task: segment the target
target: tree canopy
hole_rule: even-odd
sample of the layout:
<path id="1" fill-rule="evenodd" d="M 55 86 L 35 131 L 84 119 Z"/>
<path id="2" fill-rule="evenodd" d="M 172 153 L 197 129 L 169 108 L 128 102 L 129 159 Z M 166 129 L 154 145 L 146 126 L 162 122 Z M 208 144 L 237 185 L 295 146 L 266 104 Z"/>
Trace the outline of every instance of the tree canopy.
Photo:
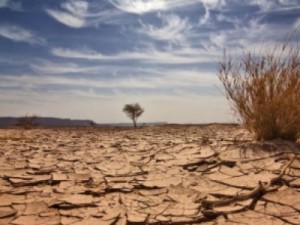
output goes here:
<path id="1" fill-rule="evenodd" d="M 143 114 L 144 110 L 138 103 L 133 103 L 135 104 L 126 104 L 123 109 L 123 112 L 126 113 L 126 114 L 133 122 L 134 127 L 136 128 L 137 126 L 137 119 Z"/>

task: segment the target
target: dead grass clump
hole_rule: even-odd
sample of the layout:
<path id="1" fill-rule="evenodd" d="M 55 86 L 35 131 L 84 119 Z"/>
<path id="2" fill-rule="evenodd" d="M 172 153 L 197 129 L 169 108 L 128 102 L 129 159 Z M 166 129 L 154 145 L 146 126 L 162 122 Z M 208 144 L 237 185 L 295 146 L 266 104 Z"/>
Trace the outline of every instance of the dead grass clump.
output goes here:
<path id="1" fill-rule="evenodd" d="M 258 54 L 251 53 L 245 54 L 240 58 L 233 59 L 224 53 L 224 57 L 220 62 L 219 78 L 225 89 L 227 97 L 231 102 L 234 110 L 236 112 L 247 129 L 255 134 L 257 140 L 270 140 L 280 138 L 282 139 L 296 141 L 299 136 L 300 128 L 300 63 L 299 46 L 294 46 L 290 42 L 274 48 L 271 52 Z"/>

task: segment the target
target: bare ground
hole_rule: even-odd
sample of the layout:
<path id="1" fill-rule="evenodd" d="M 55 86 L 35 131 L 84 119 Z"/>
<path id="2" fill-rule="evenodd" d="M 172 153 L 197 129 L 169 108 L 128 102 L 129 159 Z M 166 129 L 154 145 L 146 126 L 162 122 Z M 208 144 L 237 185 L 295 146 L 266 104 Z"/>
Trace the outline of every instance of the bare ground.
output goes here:
<path id="1" fill-rule="evenodd" d="M 0 224 L 27 225 L 110 225 L 133 224 L 201 224 L 213 225 L 260 224 L 267 225 L 300 224 L 300 148 L 295 144 L 278 140 L 273 142 L 255 143 L 247 132 L 238 126 L 211 125 L 207 126 L 178 126 L 146 127 L 135 130 L 126 128 L 79 129 L 34 129 L 30 130 L 14 129 L 0 130 Z"/>

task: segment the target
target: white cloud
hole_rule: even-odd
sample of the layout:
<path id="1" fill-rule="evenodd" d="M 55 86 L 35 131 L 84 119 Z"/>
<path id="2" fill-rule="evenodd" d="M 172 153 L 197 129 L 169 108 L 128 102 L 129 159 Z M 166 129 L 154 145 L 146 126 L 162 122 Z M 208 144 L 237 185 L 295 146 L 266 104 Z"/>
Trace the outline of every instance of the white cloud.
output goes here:
<path id="1" fill-rule="evenodd" d="M 227 46 L 225 45 L 229 43 L 227 41 L 228 39 L 228 35 L 227 37 L 226 33 L 220 32 L 221 33 L 211 35 L 210 38 L 211 43 L 218 48 L 222 49 L 223 48 Z"/>
<path id="2" fill-rule="evenodd" d="M 0 8 L 2 8 L 6 7 L 12 9 L 10 10 L 21 11 L 22 9 L 22 7 L 21 2 L 14 1 L 8 0 L 0 0 Z"/>
<path id="3" fill-rule="evenodd" d="M 61 9 L 57 10 L 51 9 L 46 9 L 47 13 L 56 20 L 61 23 L 72 28 L 79 28 L 91 26 L 96 26 L 102 23 L 114 23 L 119 20 L 116 19 L 123 13 L 116 10 L 103 10 L 96 5 L 95 4 L 91 5 L 88 1 L 80 0 L 68 0 L 68 1 L 61 3 L 60 6 Z"/>
<path id="4" fill-rule="evenodd" d="M 64 10 L 60 10 L 46 9 L 46 12 L 55 19 L 59 22 L 67 26 L 74 28 L 80 28 L 85 26 L 86 25 L 86 21 L 85 17 L 88 13 L 89 6 L 88 2 L 80 0 L 69 0 L 69 1 L 61 3 L 61 8 Z"/>
<path id="5" fill-rule="evenodd" d="M 286 35 L 292 33 L 294 27 L 288 26 L 279 26 L 275 24 L 261 23 L 259 18 L 255 18 L 250 20 L 243 24 L 239 24 L 232 29 L 220 30 L 217 32 L 209 34 L 210 36 L 209 42 L 205 44 L 215 50 L 221 52 L 224 47 L 228 50 L 239 53 L 248 52 L 248 51 L 257 53 L 261 52 L 265 52 L 269 49 L 273 49 L 277 45 L 278 47 L 278 41 L 282 41 L 286 39 Z M 276 40 L 274 37 L 274 30 L 278 30 L 282 31 L 276 35 Z M 293 25 L 296 26 L 297 22 Z"/>
<path id="6" fill-rule="evenodd" d="M 227 16 L 221 13 L 217 15 L 216 18 L 218 22 L 225 22 L 230 23 L 236 28 L 237 28 L 243 25 L 244 21 L 240 18 L 236 16 L 231 16 L 233 15 Z"/>
<path id="7" fill-rule="evenodd" d="M 215 73 L 211 72 L 202 73 L 198 70 L 194 69 L 187 70 L 181 69 L 154 69 L 148 70 L 145 70 L 149 75 L 145 76 L 133 76 L 129 75 L 120 77 L 113 77 L 109 78 L 108 76 L 92 78 L 79 78 L 58 76 L 58 74 L 48 75 L 42 74 L 36 75 L 26 74 L 18 76 L 11 76 L 2 74 L 0 78 L 0 87 L 5 88 L 19 87 L 26 88 L 38 88 L 39 86 L 52 85 L 62 85 L 70 87 L 105 88 L 110 88 L 123 89 L 121 88 L 132 89 L 137 88 L 141 89 L 146 88 L 146 89 L 167 88 L 187 88 L 191 86 L 212 86 L 218 83 L 218 79 Z M 144 71 L 140 67 L 140 72 Z M 136 69 L 132 69 L 133 72 Z M 127 72 L 130 74 L 130 71 Z"/>
<path id="8" fill-rule="evenodd" d="M 299 0 L 278 0 L 278 2 L 273 0 L 249 0 L 249 3 L 252 5 L 257 5 L 263 12 L 278 11 L 294 9 L 298 8 L 298 9 L 300 8 L 299 4 Z"/>
<path id="9" fill-rule="evenodd" d="M 74 15 L 86 15 L 88 11 L 89 6 L 88 2 L 80 0 L 71 0 L 73 1 L 69 1 L 62 3 L 62 7 Z"/>
<path id="10" fill-rule="evenodd" d="M 274 8 L 275 4 L 276 5 L 275 1 L 271 0 L 249 0 L 249 3 L 252 5 L 256 5 L 260 7 L 262 9 L 260 10 L 266 11 L 271 9 Z"/>
<path id="11" fill-rule="evenodd" d="M 41 61 L 40 63 L 36 64 L 30 64 L 31 69 L 37 73 L 48 74 L 59 74 L 78 73 L 93 73 L 99 71 L 101 71 L 102 67 L 98 66 L 94 66 L 90 67 L 91 66 L 80 66 L 74 63 L 55 63 L 47 61 Z"/>
<path id="12" fill-rule="evenodd" d="M 41 45 L 45 44 L 45 40 L 35 35 L 35 34 L 28 30 L 17 25 L 7 24 L 3 24 L 1 25 L 0 26 L 0 36 L 11 40 L 17 42 L 24 42 L 35 45 Z"/>
<path id="13" fill-rule="evenodd" d="M 295 5 L 293 6 L 299 5 L 299 0 L 279 0 L 279 3 L 283 5 L 287 5 L 290 6 Z"/>
<path id="14" fill-rule="evenodd" d="M 296 20 L 293 26 L 294 29 L 299 31 L 300 29 L 300 18 L 297 20 Z"/>
<path id="15" fill-rule="evenodd" d="M 205 10 L 205 14 L 200 18 L 200 24 L 204 24 L 207 23 L 210 17 L 210 11 L 213 9 L 219 9 L 224 6 L 226 5 L 226 0 L 199 0 L 203 5 Z"/>
<path id="16" fill-rule="evenodd" d="M 204 16 L 200 18 L 200 24 L 204 24 L 208 22 L 206 21 L 208 21 L 210 16 L 210 12 L 208 8 L 205 7 L 205 12 Z"/>
<path id="17" fill-rule="evenodd" d="M 190 21 L 186 18 L 182 18 L 175 14 L 169 14 L 167 15 L 163 14 L 159 14 L 159 17 L 162 21 L 162 26 L 159 27 L 148 24 L 141 23 L 141 27 L 138 31 L 138 32 L 146 35 L 154 39 L 172 42 L 173 43 L 181 43 L 186 41 L 186 36 L 188 36 L 191 31 L 193 27 L 194 26 L 188 22 Z"/>
<path id="18" fill-rule="evenodd" d="M 185 6 L 191 4 L 197 3 L 200 0 L 108 0 L 109 2 L 117 8 L 125 12 L 137 14 L 142 14 L 150 12 L 168 10 L 173 8 Z"/>
<path id="19" fill-rule="evenodd" d="M 164 0 L 109 0 L 114 6 L 123 11 L 125 11 L 131 13 L 141 14 L 152 11 L 162 10 L 167 9 L 167 2 Z"/>
<path id="20" fill-rule="evenodd" d="M 55 56 L 66 58 L 84 59 L 89 60 L 112 60 L 116 59 L 115 57 L 111 56 L 106 56 L 102 54 L 92 50 L 87 49 L 79 50 L 75 50 L 63 48 L 55 48 L 51 49 L 51 54 Z"/>
<path id="21" fill-rule="evenodd" d="M 117 65 L 94 65 L 98 63 L 90 65 L 85 65 L 73 63 L 57 63 L 46 60 L 38 60 L 38 62 L 32 63 L 30 64 L 30 68 L 37 74 L 55 75 L 74 74 L 81 74 L 82 76 L 87 75 L 97 75 L 108 74 L 112 76 L 116 76 L 120 75 L 137 73 L 140 74 L 148 74 L 150 73 L 154 75 L 161 74 L 161 73 L 156 72 L 152 69 L 136 67 Z M 0 58 L 0 62 L 10 63 L 15 63 L 15 61 L 11 61 L 5 60 Z M 21 64 L 22 65 L 25 63 Z"/>
<path id="22" fill-rule="evenodd" d="M 80 28 L 84 26 L 85 24 L 85 19 L 83 18 L 68 12 L 63 12 L 63 11 L 47 9 L 47 13 L 59 22 L 70 27 L 75 28 Z"/>
<path id="23" fill-rule="evenodd" d="M 8 5 L 8 0 L 0 0 L 0 8 L 5 7 L 9 6 Z"/>
<path id="24" fill-rule="evenodd" d="M 108 61 L 117 61 L 132 60 L 136 60 L 149 63 L 166 64 L 186 64 L 193 63 L 210 62 L 214 62 L 217 56 L 216 52 L 208 52 L 195 48 L 186 47 L 178 49 L 173 49 L 159 50 L 152 48 L 130 51 L 122 52 L 112 55 L 107 55 L 91 50 L 86 49 L 80 50 L 76 50 L 61 48 L 55 48 L 51 50 L 51 54 L 55 56 L 66 58 L 83 59 L 89 60 Z"/>

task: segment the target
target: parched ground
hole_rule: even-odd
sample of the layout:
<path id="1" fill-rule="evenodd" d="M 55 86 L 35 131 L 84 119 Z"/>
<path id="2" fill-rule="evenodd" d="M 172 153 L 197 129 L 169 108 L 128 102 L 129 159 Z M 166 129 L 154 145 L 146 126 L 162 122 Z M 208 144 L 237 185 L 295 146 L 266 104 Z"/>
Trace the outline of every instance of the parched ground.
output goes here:
<path id="1" fill-rule="evenodd" d="M 212 125 L 208 126 L 176 126 L 146 127 L 135 130 L 127 128 L 77 129 L 34 129 L 30 130 L 14 129 L 0 129 L 0 224 L 27 225 L 112 225 L 135 224 L 200 224 L 212 225 L 261 224 L 265 225 L 300 224 L 300 147 L 291 143 L 280 141 L 261 143 L 255 143 L 247 132 L 238 126 Z"/>

